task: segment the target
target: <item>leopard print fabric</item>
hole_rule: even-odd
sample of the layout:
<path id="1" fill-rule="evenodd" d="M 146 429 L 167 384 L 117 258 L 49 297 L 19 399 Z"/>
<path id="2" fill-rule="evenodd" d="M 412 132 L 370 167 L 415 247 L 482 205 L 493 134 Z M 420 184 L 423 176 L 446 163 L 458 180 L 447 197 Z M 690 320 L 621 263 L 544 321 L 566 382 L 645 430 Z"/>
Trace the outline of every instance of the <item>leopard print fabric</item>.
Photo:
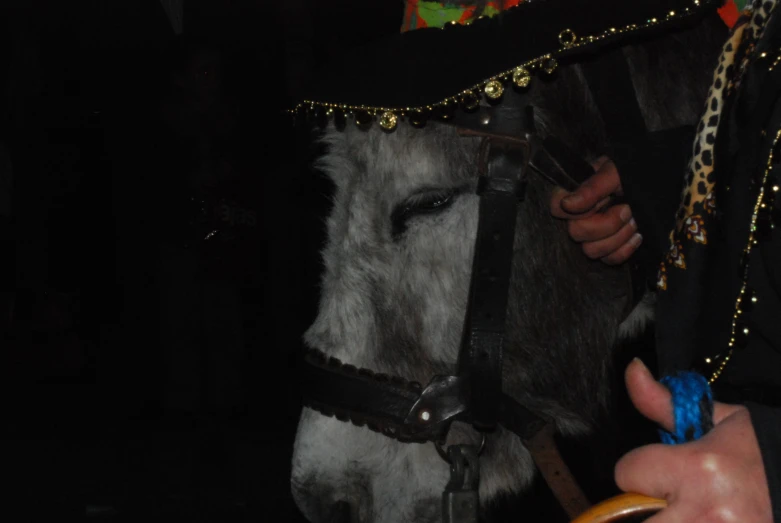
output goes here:
<path id="1" fill-rule="evenodd" d="M 657 289 L 666 291 L 668 270 L 686 270 L 685 245 L 690 242 L 707 244 L 707 225 L 716 208 L 714 169 L 714 147 L 722 109 L 725 101 L 739 86 L 745 70 L 752 59 L 756 41 L 762 36 L 766 22 L 779 0 L 755 0 L 752 6 L 744 11 L 723 47 L 717 68 L 714 72 L 714 79 L 708 94 L 704 113 L 698 125 L 692 156 L 686 176 L 680 204 L 676 217 L 676 225 L 669 237 L 670 243 L 669 249 L 660 266 L 657 281 Z"/>

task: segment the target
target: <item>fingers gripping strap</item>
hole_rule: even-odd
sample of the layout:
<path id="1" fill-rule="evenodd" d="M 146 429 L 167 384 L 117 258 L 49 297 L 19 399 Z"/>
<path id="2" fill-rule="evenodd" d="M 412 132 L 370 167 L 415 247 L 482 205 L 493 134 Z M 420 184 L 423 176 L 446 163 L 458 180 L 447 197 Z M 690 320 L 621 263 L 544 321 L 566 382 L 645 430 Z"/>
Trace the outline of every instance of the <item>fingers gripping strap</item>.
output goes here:
<path id="1" fill-rule="evenodd" d="M 664 377 L 659 381 L 671 391 L 674 420 L 674 432 L 668 432 L 660 429 L 660 436 L 663 443 L 668 444 L 680 444 L 698 439 L 713 428 L 713 402 L 711 389 L 706 379 L 701 375 L 695 372 L 680 372 Z"/>

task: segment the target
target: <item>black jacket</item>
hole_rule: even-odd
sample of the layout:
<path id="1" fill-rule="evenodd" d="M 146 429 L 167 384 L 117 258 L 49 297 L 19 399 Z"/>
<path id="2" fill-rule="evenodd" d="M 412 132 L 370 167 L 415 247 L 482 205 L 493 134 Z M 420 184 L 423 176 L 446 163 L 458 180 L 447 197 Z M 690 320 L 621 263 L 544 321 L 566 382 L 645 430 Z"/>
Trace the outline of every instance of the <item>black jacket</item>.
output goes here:
<path id="1" fill-rule="evenodd" d="M 657 353 L 662 374 L 685 368 L 700 370 L 709 377 L 727 360 L 713 386 L 716 401 L 745 404 L 749 409 L 763 457 L 772 499 L 774 520 L 781 523 L 781 196 L 774 198 L 781 182 L 781 66 L 773 66 L 781 57 L 781 15 L 772 14 L 760 39 L 745 49 L 746 65 L 738 88 L 725 99 L 714 151 L 717 207 L 709 224 L 707 244 L 687 259 L 692 265 L 679 283 L 683 290 L 670 296 L 661 296 L 657 310 Z M 694 129 L 675 129 L 656 133 L 629 143 L 615 144 L 612 155 L 621 176 L 623 188 L 645 242 L 637 254 L 649 283 L 656 283 L 659 264 L 669 254 L 669 232 L 674 227 L 685 170 L 693 143 Z M 697 310 L 683 321 L 677 309 L 686 307 Z"/>

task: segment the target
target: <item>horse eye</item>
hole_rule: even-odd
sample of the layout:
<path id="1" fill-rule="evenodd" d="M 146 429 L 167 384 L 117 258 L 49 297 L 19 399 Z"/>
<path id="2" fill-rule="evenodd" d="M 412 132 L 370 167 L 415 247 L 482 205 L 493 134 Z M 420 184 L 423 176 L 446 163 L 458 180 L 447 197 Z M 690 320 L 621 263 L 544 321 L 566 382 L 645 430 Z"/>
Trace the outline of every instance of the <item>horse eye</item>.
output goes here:
<path id="1" fill-rule="evenodd" d="M 406 231 L 408 222 L 411 218 L 425 214 L 431 214 L 440 212 L 448 208 L 453 201 L 456 191 L 450 190 L 440 190 L 438 191 L 420 193 L 412 196 L 395 208 L 391 215 L 393 237 L 396 238 Z"/>

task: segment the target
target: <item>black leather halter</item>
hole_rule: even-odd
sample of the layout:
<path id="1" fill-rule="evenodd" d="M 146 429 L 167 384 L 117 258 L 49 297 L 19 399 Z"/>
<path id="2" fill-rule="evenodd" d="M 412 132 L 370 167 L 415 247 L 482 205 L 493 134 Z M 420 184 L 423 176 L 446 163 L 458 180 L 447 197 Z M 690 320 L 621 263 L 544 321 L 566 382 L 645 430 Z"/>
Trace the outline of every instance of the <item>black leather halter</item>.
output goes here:
<path id="1" fill-rule="evenodd" d="M 499 423 L 525 440 L 532 438 L 548 421 L 543 415 L 531 411 L 502 392 L 502 368 L 510 276 L 514 247 L 516 219 L 528 176 L 538 175 L 553 184 L 571 191 L 594 172 L 592 167 L 555 137 L 540 138 L 535 131 L 530 107 L 522 120 L 498 107 L 486 106 L 473 113 L 462 113 L 446 123 L 453 124 L 461 135 L 482 137 L 478 158 L 479 180 L 476 193 L 480 196 L 478 230 L 476 236 L 468 305 L 456 375 L 435 376 L 426 386 L 347 365 L 314 350 L 304 354 L 302 388 L 306 404 L 326 414 L 370 428 L 401 441 L 410 442 L 443 441 L 453 421 L 465 421 L 481 432 L 493 431 Z M 625 98 L 636 106 L 637 102 L 630 82 L 630 91 L 621 83 L 621 94 L 613 93 L 612 99 Z M 610 59 L 620 69 L 626 69 L 626 62 L 613 54 Z M 635 305 L 640 296 L 631 292 L 629 306 Z M 603 112 L 606 121 L 613 122 L 612 118 Z"/>
<path id="2" fill-rule="evenodd" d="M 540 173 L 551 182 L 569 189 L 575 189 L 581 180 L 593 173 L 593 169 L 554 138 L 542 140 L 532 132 L 518 130 L 518 123 L 506 120 L 502 113 L 488 108 L 480 115 L 453 121 L 461 134 L 483 136 L 478 156 L 479 217 L 467 310 L 456 375 L 434 376 L 424 389 L 421 384 L 347 365 L 318 351 L 309 351 L 304 358 L 302 385 L 305 404 L 324 414 L 368 428 L 403 442 L 427 442 L 444 443 L 451 423 L 462 420 L 484 434 L 501 425 L 521 438 L 550 487 L 568 514 L 573 517 L 589 508 L 589 503 L 558 453 L 552 438 L 552 420 L 527 408 L 502 391 L 502 372 L 508 299 L 518 211 L 530 173 Z M 558 150 L 559 154 L 553 155 L 549 148 Z"/>
<path id="3" fill-rule="evenodd" d="M 502 392 L 502 376 L 507 308 L 517 217 L 528 177 L 534 174 L 570 191 L 594 172 L 591 166 L 554 137 L 539 138 L 534 129 L 533 118 L 511 119 L 504 110 L 489 106 L 472 113 L 459 113 L 453 119 L 442 122 L 456 126 L 460 134 L 482 137 L 478 160 L 479 220 L 475 246 L 468 304 L 456 374 L 434 376 L 426 386 L 403 379 L 356 368 L 314 350 L 304 354 L 301 380 L 305 404 L 325 414 L 366 427 L 403 442 L 444 442 L 453 421 L 467 422 L 482 433 L 492 432 L 499 424 L 520 437 L 564 508 L 573 516 L 589 506 L 552 444 L 551 431 L 552 421 L 541 413 L 532 411 Z M 622 51 L 618 47 L 583 65 L 583 70 L 610 137 L 646 133 L 645 125 Z M 645 289 L 644 282 L 631 285 L 628 311 L 637 303 Z M 604 70 L 610 70 L 610 81 L 605 81 Z M 617 102 L 624 110 L 616 111 L 612 106 Z"/>
<path id="4" fill-rule="evenodd" d="M 545 147 L 545 142 L 531 133 L 519 135 L 517 121 L 512 134 L 505 134 L 511 125 L 502 118 L 502 113 L 488 108 L 482 115 L 453 122 L 462 133 L 484 136 L 478 155 L 479 180 L 476 194 L 480 195 L 478 228 L 475 245 L 468 306 L 456 375 L 435 376 L 424 389 L 420 384 L 346 365 L 317 351 L 309 351 L 304 358 L 303 390 L 307 404 L 315 409 L 372 429 L 404 442 L 443 441 L 452 422 L 457 420 L 469 423 L 481 431 L 493 431 L 499 423 L 524 439 L 532 438 L 548 420 L 532 412 L 502 392 L 501 372 L 505 339 L 506 314 L 515 236 L 516 219 L 529 172 L 546 172 L 546 178 L 569 189 L 579 185 L 567 173 L 560 163 L 576 165 L 572 170 L 583 176 L 593 173 L 593 169 L 577 157 L 553 157 Z M 554 138 L 546 142 L 563 148 Z"/>

